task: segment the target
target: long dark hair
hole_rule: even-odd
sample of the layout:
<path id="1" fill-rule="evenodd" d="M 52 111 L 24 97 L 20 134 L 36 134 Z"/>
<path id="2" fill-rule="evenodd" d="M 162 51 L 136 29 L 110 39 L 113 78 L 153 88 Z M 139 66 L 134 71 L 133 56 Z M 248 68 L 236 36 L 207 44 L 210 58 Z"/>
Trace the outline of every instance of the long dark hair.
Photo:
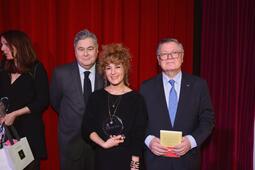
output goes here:
<path id="1" fill-rule="evenodd" d="M 21 31 L 15 30 L 8 30 L 10 31 L 3 32 L 0 36 L 1 37 L 5 38 L 7 42 L 13 57 L 14 57 L 14 60 L 7 60 L 5 55 L 3 55 L 2 63 L 2 67 L 9 72 L 14 73 L 24 73 L 28 72 L 32 69 L 34 64 L 37 59 L 36 54 L 32 46 L 31 40 L 30 39 L 27 35 L 27 34 Z"/>

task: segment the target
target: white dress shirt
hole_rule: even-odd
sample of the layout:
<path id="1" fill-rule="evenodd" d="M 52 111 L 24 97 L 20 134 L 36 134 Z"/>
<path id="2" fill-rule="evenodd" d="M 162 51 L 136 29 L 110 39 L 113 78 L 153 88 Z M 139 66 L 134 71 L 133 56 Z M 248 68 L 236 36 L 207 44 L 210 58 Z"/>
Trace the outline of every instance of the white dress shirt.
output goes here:
<path id="1" fill-rule="evenodd" d="M 91 68 L 92 69 L 87 70 L 83 68 L 83 67 L 79 65 L 79 62 L 78 65 L 80 77 L 82 88 L 82 92 L 83 90 L 84 76 L 84 72 L 86 71 L 90 71 L 91 73 L 89 74 L 89 78 L 91 82 L 92 93 L 94 91 L 95 87 L 94 88 L 95 84 L 95 77 L 96 71 L 96 67 L 95 63 Z"/>

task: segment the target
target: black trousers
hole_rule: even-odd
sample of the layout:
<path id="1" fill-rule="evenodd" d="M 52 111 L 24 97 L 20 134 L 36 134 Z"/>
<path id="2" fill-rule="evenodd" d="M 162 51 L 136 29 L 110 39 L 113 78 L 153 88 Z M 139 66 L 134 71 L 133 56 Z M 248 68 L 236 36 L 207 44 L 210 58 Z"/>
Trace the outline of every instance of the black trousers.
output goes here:
<path id="1" fill-rule="evenodd" d="M 68 157 L 61 156 L 61 170 L 94 170 L 94 151 L 92 150 L 85 150 L 87 151 L 83 153 L 79 159 L 75 160 L 73 160 Z"/>
<path id="2" fill-rule="evenodd" d="M 36 159 L 28 165 L 24 170 L 40 170 L 40 159 Z"/>

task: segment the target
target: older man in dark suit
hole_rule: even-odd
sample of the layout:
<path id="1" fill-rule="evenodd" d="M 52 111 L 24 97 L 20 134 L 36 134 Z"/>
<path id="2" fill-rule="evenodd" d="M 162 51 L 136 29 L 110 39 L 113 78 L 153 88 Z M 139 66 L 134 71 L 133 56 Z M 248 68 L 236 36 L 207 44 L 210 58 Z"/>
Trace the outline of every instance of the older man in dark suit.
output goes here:
<path id="1" fill-rule="evenodd" d="M 145 155 L 146 159 L 145 161 L 147 170 L 196 170 L 200 169 L 200 147 L 205 140 L 210 134 L 214 126 L 214 115 L 211 104 L 207 85 L 205 81 L 195 76 L 190 75 L 181 71 L 181 66 L 183 62 L 184 50 L 182 44 L 175 39 L 166 38 L 161 40 L 158 45 L 157 54 L 158 63 L 162 70 L 162 72 L 153 78 L 144 82 L 141 87 L 140 91 L 145 99 L 148 111 L 149 120 L 147 134 L 145 141 L 147 148 Z M 165 130 L 182 131 L 183 136 L 181 143 L 176 145 L 170 149 L 160 144 L 160 130 Z M 163 156 L 169 151 L 179 157 L 167 157 Z"/>
<path id="2" fill-rule="evenodd" d="M 61 170 L 93 170 L 94 162 L 94 154 L 92 148 L 85 142 L 83 140 L 81 136 L 81 124 L 83 115 L 85 111 L 87 99 L 91 92 L 95 90 L 103 87 L 103 78 L 98 73 L 96 69 L 96 64 L 98 53 L 98 45 L 96 36 L 87 30 L 82 30 L 76 34 L 74 41 L 74 45 L 76 60 L 72 63 L 61 66 L 55 69 L 50 88 L 50 98 L 53 108 L 58 112 L 59 118 L 58 130 L 60 149 Z"/>

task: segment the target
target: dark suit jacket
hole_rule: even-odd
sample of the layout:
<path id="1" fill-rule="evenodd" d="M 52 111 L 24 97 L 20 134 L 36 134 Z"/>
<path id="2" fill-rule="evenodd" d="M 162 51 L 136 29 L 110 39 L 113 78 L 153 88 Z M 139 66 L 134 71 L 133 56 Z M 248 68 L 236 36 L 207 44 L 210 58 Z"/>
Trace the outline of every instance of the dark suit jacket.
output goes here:
<path id="1" fill-rule="evenodd" d="M 147 131 L 147 135 L 152 135 L 159 137 L 160 130 L 174 130 L 183 132 L 183 136 L 188 135 L 192 135 L 196 141 L 198 146 L 194 148 L 187 153 L 183 156 L 179 158 L 172 158 L 160 157 L 155 155 L 147 148 L 145 155 L 146 159 L 147 170 L 195 170 L 199 169 L 200 165 L 200 155 L 199 150 L 201 145 L 210 134 L 213 128 L 214 124 L 214 115 L 211 104 L 208 90 L 207 85 L 205 81 L 197 77 L 184 73 L 182 73 L 181 87 L 180 92 L 180 96 L 176 115 L 174 127 L 171 125 L 165 97 L 163 85 L 162 74 L 160 74 L 153 78 L 144 82 L 141 87 L 140 92 L 144 97 L 146 102 L 148 113 L 149 119 Z"/>
<path id="2" fill-rule="evenodd" d="M 81 136 L 81 124 L 83 115 L 85 111 L 86 106 L 84 101 L 81 83 L 78 66 L 77 62 L 72 62 L 74 63 L 64 65 L 59 67 L 55 69 L 52 79 L 50 90 L 50 100 L 53 107 L 58 113 L 59 115 L 58 131 L 61 155 L 69 159 L 76 160 L 80 158 L 83 153 L 86 149 L 87 145 L 83 140 Z M 103 78 L 96 72 L 95 81 L 95 90 L 103 87 Z"/>

